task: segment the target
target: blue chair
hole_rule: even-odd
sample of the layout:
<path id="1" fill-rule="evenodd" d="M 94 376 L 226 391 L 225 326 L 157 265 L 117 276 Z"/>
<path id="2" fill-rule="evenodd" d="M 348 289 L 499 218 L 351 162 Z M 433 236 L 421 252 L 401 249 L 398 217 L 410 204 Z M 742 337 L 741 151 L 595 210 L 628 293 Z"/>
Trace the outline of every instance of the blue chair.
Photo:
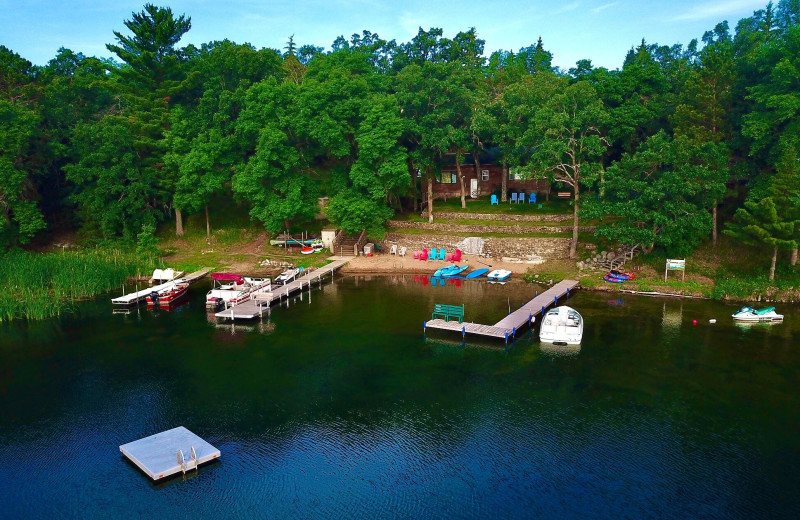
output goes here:
<path id="1" fill-rule="evenodd" d="M 446 252 L 445 248 L 440 248 L 436 259 L 439 260 L 445 260 L 446 256 Z"/>
<path id="2" fill-rule="evenodd" d="M 529 203 L 536 203 L 536 194 L 537 193 L 533 192 L 529 194 L 528 204 Z"/>
<path id="3" fill-rule="evenodd" d="M 491 205 L 498 205 L 498 199 L 496 195 L 491 195 L 490 200 Z"/>
<path id="4" fill-rule="evenodd" d="M 436 260 L 437 255 L 437 251 L 436 248 L 431 248 L 431 249 L 428 254 L 428 260 Z"/>
<path id="5" fill-rule="evenodd" d="M 525 195 L 524 192 L 521 192 L 517 194 L 517 203 L 524 203 L 525 199 Z"/>
<path id="6" fill-rule="evenodd" d="M 510 203 L 517 203 L 518 201 L 517 197 L 517 193 L 513 193 L 511 194 Z"/>

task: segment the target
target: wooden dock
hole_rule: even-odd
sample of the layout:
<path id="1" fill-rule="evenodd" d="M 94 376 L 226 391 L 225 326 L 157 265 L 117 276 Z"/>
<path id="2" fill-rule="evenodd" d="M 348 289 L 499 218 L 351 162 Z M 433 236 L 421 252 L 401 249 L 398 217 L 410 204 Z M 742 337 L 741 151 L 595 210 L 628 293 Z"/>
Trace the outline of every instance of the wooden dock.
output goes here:
<path id="1" fill-rule="evenodd" d="M 257 318 L 268 312 L 272 304 L 288 297 L 293 293 L 311 288 L 313 282 L 321 283 L 323 277 L 333 273 L 338 269 L 349 262 L 352 257 L 338 257 L 331 263 L 308 272 L 285 285 L 279 286 L 273 286 L 271 292 L 259 294 L 257 299 L 252 299 L 216 313 L 215 317 L 224 319 L 237 320 L 248 320 Z"/>
<path id="2" fill-rule="evenodd" d="M 180 472 L 185 472 L 196 468 L 201 464 L 219 458 L 221 454 L 219 450 L 201 438 L 184 427 L 180 426 L 176 428 L 134 441 L 120 446 L 120 451 L 149 476 L 154 480 L 158 480 Z"/>
<path id="3" fill-rule="evenodd" d="M 543 312 L 548 307 L 557 303 L 559 298 L 566 296 L 578 286 L 578 281 L 570 280 L 563 280 L 528 302 L 493 325 L 487 325 L 469 322 L 446 321 L 442 319 L 435 319 L 425 322 L 424 326 L 425 330 L 429 329 L 460 332 L 464 338 L 468 334 L 500 339 L 507 341 L 514 338 L 517 332 L 525 325 L 532 324 L 536 316 Z"/>
<path id="4" fill-rule="evenodd" d="M 113 305 L 128 306 L 137 304 L 145 300 L 147 296 L 153 292 L 156 292 L 172 284 L 176 280 L 172 280 L 155 286 L 149 286 L 144 289 L 123 295 L 119 297 L 110 299 Z M 209 268 L 204 268 L 181 278 L 185 280 L 190 284 L 206 276 L 210 270 Z"/>

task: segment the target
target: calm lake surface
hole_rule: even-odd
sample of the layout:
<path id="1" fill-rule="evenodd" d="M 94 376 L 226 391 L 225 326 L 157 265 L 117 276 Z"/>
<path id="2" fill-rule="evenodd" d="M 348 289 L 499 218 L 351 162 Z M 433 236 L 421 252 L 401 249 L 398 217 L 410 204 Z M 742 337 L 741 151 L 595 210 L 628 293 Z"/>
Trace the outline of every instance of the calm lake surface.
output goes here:
<path id="1" fill-rule="evenodd" d="M 206 285 L 192 286 L 190 302 L 176 310 L 115 315 L 107 298 L 79 305 L 74 314 L 52 321 L 0 325 L 0 518 L 696 518 L 798 518 L 800 502 L 800 308 L 780 305 L 787 318 L 782 324 L 738 327 L 729 318 L 739 305 L 704 301 L 609 295 L 579 291 L 567 302 L 582 313 L 587 323 L 580 349 L 545 349 L 526 330 L 514 344 L 461 342 L 460 335 L 422 335 L 434 303 L 465 304 L 467 320 L 493 323 L 543 289 L 522 283 L 499 285 L 471 281 L 434 287 L 410 275 L 394 277 L 341 276 L 286 306 L 273 308 L 269 319 L 246 326 L 218 326 L 208 320 L 203 304 Z M 194 473 L 155 484 L 120 454 L 119 445 L 181 425 L 185 426 L 221 450 L 222 458 Z"/>

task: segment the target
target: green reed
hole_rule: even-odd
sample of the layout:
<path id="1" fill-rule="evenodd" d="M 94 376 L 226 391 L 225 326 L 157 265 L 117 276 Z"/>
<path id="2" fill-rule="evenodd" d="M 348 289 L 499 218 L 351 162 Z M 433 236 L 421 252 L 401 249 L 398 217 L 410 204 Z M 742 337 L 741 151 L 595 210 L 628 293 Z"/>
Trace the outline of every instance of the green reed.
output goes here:
<path id="1" fill-rule="evenodd" d="M 19 318 L 42 319 L 58 315 L 74 301 L 88 298 L 121 286 L 127 278 L 148 269 L 149 262 L 134 255 L 114 250 L 91 250 L 41 254 L 14 250 L 0 256 L 0 322 Z"/>

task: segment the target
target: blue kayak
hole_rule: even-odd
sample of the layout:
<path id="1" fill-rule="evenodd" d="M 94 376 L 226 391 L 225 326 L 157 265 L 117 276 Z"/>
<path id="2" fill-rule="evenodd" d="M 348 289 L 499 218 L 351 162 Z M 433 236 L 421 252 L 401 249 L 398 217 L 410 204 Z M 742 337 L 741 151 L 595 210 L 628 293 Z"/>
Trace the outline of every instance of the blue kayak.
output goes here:
<path id="1" fill-rule="evenodd" d="M 489 269 L 485 268 L 481 268 L 483 269 L 478 269 L 471 272 L 466 275 L 466 279 L 472 279 L 480 277 L 489 272 Z"/>
<path id="2" fill-rule="evenodd" d="M 449 266 L 438 269 L 434 274 L 434 277 L 445 277 L 454 276 L 459 274 L 470 267 L 468 266 L 459 266 L 454 264 L 454 265 Z"/>

